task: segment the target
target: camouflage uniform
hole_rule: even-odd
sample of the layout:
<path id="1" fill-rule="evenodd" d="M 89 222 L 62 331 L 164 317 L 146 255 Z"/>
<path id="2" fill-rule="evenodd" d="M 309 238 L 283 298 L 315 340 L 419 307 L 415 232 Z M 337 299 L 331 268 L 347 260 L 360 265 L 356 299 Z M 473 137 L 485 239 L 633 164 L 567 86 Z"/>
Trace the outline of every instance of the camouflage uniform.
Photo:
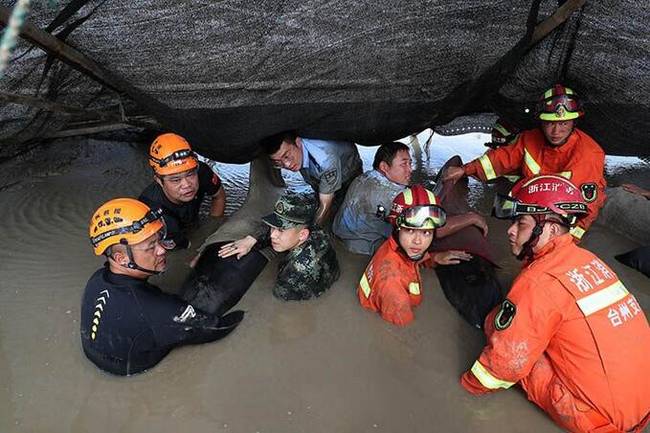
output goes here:
<path id="1" fill-rule="evenodd" d="M 332 283 L 338 279 L 340 272 L 336 254 L 330 242 L 328 235 L 322 230 L 312 225 L 313 218 L 316 208 L 315 203 L 310 198 L 303 195 L 287 194 L 280 198 L 276 204 L 274 213 L 264 217 L 263 222 L 270 226 L 283 229 L 306 226 L 310 229 L 309 237 L 301 244 L 292 249 L 281 259 L 276 284 L 273 290 L 275 296 L 284 300 L 304 300 L 319 296 L 330 287 Z"/>

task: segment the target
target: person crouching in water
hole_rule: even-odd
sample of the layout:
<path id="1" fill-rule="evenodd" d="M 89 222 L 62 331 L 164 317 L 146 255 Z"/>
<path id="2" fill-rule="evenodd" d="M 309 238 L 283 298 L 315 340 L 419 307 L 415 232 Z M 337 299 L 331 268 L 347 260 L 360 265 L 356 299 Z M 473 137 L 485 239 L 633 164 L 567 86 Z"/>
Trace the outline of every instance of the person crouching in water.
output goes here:
<path id="1" fill-rule="evenodd" d="M 222 317 L 204 313 L 176 297 L 161 292 L 159 288 L 146 282 L 149 277 L 164 272 L 166 268 L 166 256 L 170 241 L 165 241 L 165 226 L 160 209 L 152 211 L 148 206 L 137 200 L 129 198 L 119 198 L 108 201 L 98 208 L 90 219 L 89 234 L 95 255 L 106 255 L 106 265 L 95 272 L 86 285 L 82 299 L 80 334 L 82 347 L 86 357 L 101 369 L 115 375 L 128 375 L 141 372 L 156 365 L 175 347 L 188 344 L 204 343 L 218 340 L 229 334 L 243 319 L 243 311 L 235 311 Z"/>
<path id="2" fill-rule="evenodd" d="M 511 387 L 519 382 L 529 400 L 540 407 L 563 429 L 572 432 L 614 433 L 641 432 L 650 419 L 650 330 L 646 317 L 638 302 L 604 261 L 573 243 L 570 230 L 589 210 L 579 188 L 564 177 L 553 175 L 544 175 L 523 180 L 514 187 L 509 197 L 497 196 L 494 209 L 496 217 L 513 219 L 508 234 L 512 254 L 524 262 L 524 267 L 515 280 L 506 300 L 487 316 L 484 327 L 488 342 L 473 366 L 461 377 L 462 386 L 472 394 L 479 395 Z"/>
<path id="3" fill-rule="evenodd" d="M 421 303 L 421 281 L 419 267 L 423 264 L 456 264 L 463 260 L 471 260 L 471 255 L 461 251 L 452 251 L 429 253 L 428 250 L 435 236 L 436 230 L 445 225 L 446 217 L 444 209 L 437 205 L 438 201 L 432 192 L 419 185 L 414 185 L 398 195 L 394 200 L 400 200 L 402 194 L 408 197 L 394 222 L 394 229 L 391 237 L 382 244 L 374 255 L 361 278 L 357 291 L 361 305 L 365 308 L 379 313 L 384 320 L 400 326 L 408 325 L 414 318 L 413 308 Z"/>

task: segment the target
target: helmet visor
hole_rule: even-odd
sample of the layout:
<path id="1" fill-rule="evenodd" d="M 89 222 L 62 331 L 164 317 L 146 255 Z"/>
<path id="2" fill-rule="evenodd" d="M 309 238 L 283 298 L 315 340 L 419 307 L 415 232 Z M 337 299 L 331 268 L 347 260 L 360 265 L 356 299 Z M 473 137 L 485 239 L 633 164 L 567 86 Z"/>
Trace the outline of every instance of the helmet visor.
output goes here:
<path id="1" fill-rule="evenodd" d="M 575 113 L 580 111 L 580 105 L 577 99 L 570 95 L 558 95 L 545 99 L 543 102 L 542 112 L 549 113 L 559 113 L 564 111 L 566 112 Z"/>
<path id="2" fill-rule="evenodd" d="M 402 227 L 418 229 L 432 229 L 442 227 L 446 222 L 446 213 L 441 207 L 434 205 L 427 205 L 425 206 L 415 206 L 407 208 L 399 215 L 397 223 Z"/>
<path id="3" fill-rule="evenodd" d="M 501 194 L 497 194 L 494 201 L 493 214 L 496 218 L 503 219 L 513 219 L 521 215 L 530 215 L 551 213 L 550 209 L 546 207 L 533 204 L 528 204 L 522 203 L 514 199 L 513 197 Z"/>

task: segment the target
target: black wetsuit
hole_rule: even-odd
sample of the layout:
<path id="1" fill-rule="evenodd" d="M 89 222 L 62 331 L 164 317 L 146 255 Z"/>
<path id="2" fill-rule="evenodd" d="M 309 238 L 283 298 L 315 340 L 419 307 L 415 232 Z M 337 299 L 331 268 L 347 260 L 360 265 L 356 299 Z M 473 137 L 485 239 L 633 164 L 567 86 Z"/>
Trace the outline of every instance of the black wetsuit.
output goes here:
<path id="1" fill-rule="evenodd" d="M 151 208 L 163 208 L 163 217 L 167 226 L 167 239 L 173 240 L 176 245 L 176 249 L 188 248 L 189 242 L 185 235 L 184 231 L 198 222 L 199 209 L 205 196 L 212 196 L 216 194 L 221 187 L 221 181 L 217 174 L 213 172 L 209 166 L 203 162 L 199 162 L 199 188 L 195 198 L 186 203 L 180 204 L 174 204 L 166 197 L 162 188 L 157 182 L 150 183 L 140 195 L 139 200 L 145 203 Z"/>
<path id="2" fill-rule="evenodd" d="M 159 288 L 139 279 L 111 272 L 107 266 L 95 272 L 88 282 L 83 295 L 81 311 L 81 342 L 85 355 L 101 369 L 117 375 L 125 375 L 137 373 L 154 366 L 175 347 L 188 344 L 196 344 L 218 340 L 234 329 L 243 317 L 243 312 L 233 312 L 221 318 L 196 310 L 190 305 L 174 296 L 162 293 Z"/>

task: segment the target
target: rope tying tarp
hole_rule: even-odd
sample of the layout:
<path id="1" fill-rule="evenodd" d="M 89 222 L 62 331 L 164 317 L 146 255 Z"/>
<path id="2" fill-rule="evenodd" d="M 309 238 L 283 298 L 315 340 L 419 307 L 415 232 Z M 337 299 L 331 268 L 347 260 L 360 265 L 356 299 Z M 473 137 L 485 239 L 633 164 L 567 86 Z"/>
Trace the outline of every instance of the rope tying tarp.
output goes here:
<path id="1" fill-rule="evenodd" d="M 30 0 L 19 0 L 15 6 L 12 12 L 9 23 L 3 34 L 2 40 L 0 44 L 0 80 L 3 76 L 8 65 L 11 53 L 16 44 L 17 37 L 29 11 Z"/>

